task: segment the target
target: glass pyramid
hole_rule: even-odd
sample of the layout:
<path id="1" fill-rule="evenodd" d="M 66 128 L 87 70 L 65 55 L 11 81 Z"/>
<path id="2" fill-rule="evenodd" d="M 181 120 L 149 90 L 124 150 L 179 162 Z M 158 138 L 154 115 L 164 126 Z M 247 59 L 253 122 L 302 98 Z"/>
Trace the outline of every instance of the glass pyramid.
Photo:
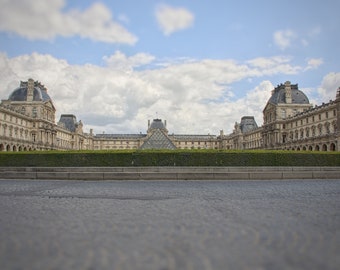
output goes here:
<path id="1" fill-rule="evenodd" d="M 176 147 L 172 142 L 166 135 L 163 131 L 159 129 L 155 129 L 151 135 L 150 136 L 142 145 L 140 148 L 141 149 L 176 149 Z"/>

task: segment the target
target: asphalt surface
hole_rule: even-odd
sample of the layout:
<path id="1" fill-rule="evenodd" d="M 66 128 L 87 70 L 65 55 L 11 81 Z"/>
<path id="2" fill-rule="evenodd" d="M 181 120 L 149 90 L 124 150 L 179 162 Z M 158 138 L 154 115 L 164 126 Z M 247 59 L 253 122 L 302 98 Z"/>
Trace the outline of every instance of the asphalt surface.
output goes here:
<path id="1" fill-rule="evenodd" d="M 184 269 L 339 269 L 340 263 L 340 180 L 249 181 L 60 181 L 0 180 L 0 269 L 146 269 L 151 270 Z"/>

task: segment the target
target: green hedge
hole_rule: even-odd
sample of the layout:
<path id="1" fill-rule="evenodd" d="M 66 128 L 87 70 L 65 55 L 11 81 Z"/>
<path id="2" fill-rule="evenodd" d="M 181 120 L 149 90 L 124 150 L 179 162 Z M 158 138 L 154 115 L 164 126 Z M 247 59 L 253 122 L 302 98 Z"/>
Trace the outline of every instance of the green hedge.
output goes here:
<path id="1" fill-rule="evenodd" d="M 40 167 L 95 167 L 156 166 L 340 166 L 340 152 L 313 152 L 279 151 L 229 151 L 207 150 L 193 150 L 157 151 L 89 151 L 67 152 L 54 151 L 38 152 L 0 152 L 0 166 L 12 166 L 17 167 L 21 166 Z"/>

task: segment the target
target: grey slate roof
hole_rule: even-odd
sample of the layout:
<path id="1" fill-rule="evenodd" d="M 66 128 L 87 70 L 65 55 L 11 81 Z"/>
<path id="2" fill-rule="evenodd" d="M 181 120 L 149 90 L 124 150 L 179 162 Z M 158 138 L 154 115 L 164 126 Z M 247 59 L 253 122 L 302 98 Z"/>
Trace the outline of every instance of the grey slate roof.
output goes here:
<path id="1" fill-rule="evenodd" d="M 134 139 L 138 139 L 143 138 L 147 136 L 146 134 L 96 134 L 95 136 L 96 138 L 109 139 L 120 139 L 125 140 Z"/>
<path id="2" fill-rule="evenodd" d="M 76 132 L 75 131 L 78 125 L 77 121 L 76 116 L 75 116 L 71 114 L 62 114 L 58 123 L 60 126 L 60 124 L 66 128 L 68 130 L 72 132 Z"/>
<path id="3" fill-rule="evenodd" d="M 45 87 L 38 82 L 36 82 L 38 81 L 34 82 L 33 101 L 47 101 L 51 100 L 50 96 L 49 96 Z M 27 99 L 27 82 L 21 82 L 20 87 L 19 87 L 12 92 L 9 97 L 9 100 L 14 101 L 26 101 Z"/>
<path id="4" fill-rule="evenodd" d="M 292 84 L 291 86 L 292 104 L 309 104 L 309 100 L 307 96 L 301 91 L 298 89 L 298 85 L 296 84 Z M 279 85 L 275 88 L 273 93 L 269 100 L 269 103 L 276 104 L 282 103 L 286 103 L 285 94 L 285 86 L 286 85 L 283 84 Z"/>
<path id="5" fill-rule="evenodd" d="M 191 141 L 204 140 L 208 141 L 210 140 L 214 140 L 216 139 L 216 135 L 190 135 L 174 134 L 169 136 L 169 137 L 173 137 L 176 140 L 184 140 Z"/>
<path id="6" fill-rule="evenodd" d="M 161 119 L 153 119 L 153 121 L 150 126 L 149 129 L 166 129 L 166 128 Z"/>
<path id="7" fill-rule="evenodd" d="M 241 118 L 240 128 L 242 133 L 248 132 L 257 128 L 258 128 L 257 124 L 253 116 L 245 116 Z"/>

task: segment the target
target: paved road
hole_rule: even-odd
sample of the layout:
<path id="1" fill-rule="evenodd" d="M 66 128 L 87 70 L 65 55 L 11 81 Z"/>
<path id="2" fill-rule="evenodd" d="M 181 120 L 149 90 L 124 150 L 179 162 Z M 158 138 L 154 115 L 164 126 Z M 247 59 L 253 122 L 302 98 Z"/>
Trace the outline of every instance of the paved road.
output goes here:
<path id="1" fill-rule="evenodd" d="M 340 180 L 309 181 L 304 180 L 288 181 L 96 181 L 9 181 L 1 180 L 0 185 L 0 269 L 155 269 L 159 270 L 176 269 L 339 269 L 340 239 Z"/>

